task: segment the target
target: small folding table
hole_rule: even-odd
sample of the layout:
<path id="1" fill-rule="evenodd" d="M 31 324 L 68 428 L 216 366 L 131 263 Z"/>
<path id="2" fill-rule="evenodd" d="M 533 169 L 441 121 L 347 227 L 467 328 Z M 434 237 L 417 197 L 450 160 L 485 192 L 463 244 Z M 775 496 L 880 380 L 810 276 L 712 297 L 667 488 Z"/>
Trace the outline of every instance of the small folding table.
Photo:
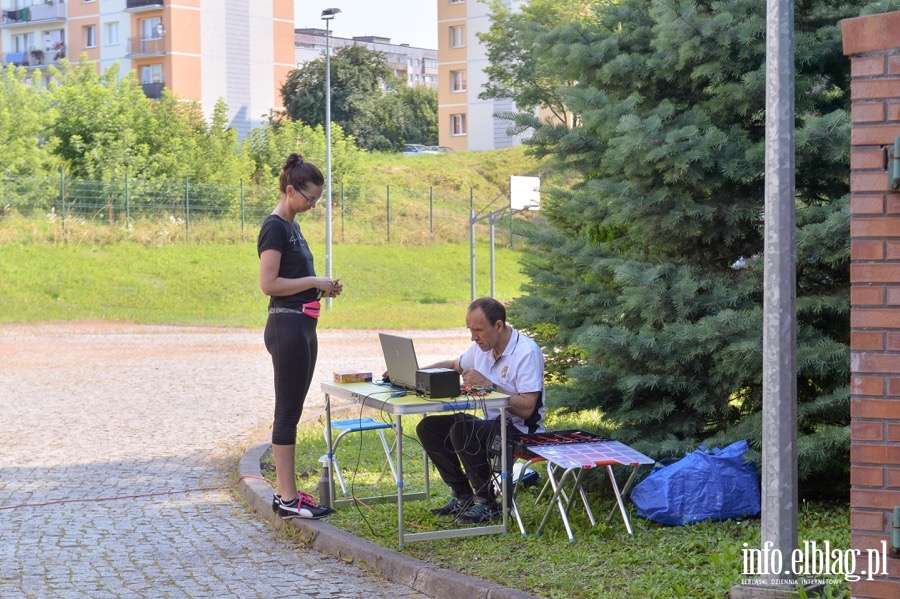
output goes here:
<path id="1" fill-rule="evenodd" d="M 582 487 L 583 477 L 593 468 L 605 466 L 623 520 L 629 535 L 633 534 L 623 497 L 629 490 L 639 467 L 646 464 L 654 464 L 654 460 L 620 442 L 582 431 L 549 432 L 523 436 L 513 441 L 547 462 L 548 484 L 553 488 L 553 494 L 535 535 L 540 535 L 555 505 L 557 504 L 570 541 L 574 541 L 574 536 L 570 527 L 567 514 L 577 493 L 581 498 L 592 526 L 596 522 Z M 624 487 L 620 490 L 612 466 L 632 466 L 631 472 Z M 567 498 L 564 488 L 569 479 L 573 480 L 571 493 Z M 606 520 L 610 522 L 615 512 L 614 506 Z M 563 473 L 557 478 L 559 469 Z"/>

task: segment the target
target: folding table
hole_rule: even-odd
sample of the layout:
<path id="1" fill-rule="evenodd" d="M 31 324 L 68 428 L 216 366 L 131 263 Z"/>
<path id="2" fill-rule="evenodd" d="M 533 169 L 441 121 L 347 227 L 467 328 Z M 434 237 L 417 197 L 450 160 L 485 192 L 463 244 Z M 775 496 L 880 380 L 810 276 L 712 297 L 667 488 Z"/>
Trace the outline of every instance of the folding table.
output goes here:
<path id="1" fill-rule="evenodd" d="M 555 433 L 549 431 L 543 435 L 548 440 L 545 444 L 539 441 L 541 434 L 526 436 L 519 440 L 527 450 L 539 457 L 529 460 L 533 462 L 543 459 L 547 461 L 548 484 L 553 488 L 553 494 L 535 534 L 540 535 L 554 507 L 558 507 L 570 541 L 575 541 L 567 515 L 577 493 L 582 500 L 592 526 L 597 524 L 582 486 L 583 478 L 592 468 L 605 466 L 623 520 L 629 535 L 634 536 L 622 495 L 627 494 L 640 465 L 653 464 L 654 460 L 618 441 L 603 438 L 592 434 L 579 431 L 562 431 Z M 632 466 L 631 472 L 624 487 L 620 490 L 612 467 L 617 465 Z M 562 435 L 574 433 L 583 440 L 561 440 L 549 441 L 551 437 Z M 573 481 L 571 494 L 567 497 L 564 489 L 568 479 Z M 615 512 L 614 506 L 606 521 L 610 522 Z M 557 480 L 556 472 L 562 468 L 562 473 Z M 519 526 L 524 531 L 524 527 L 519 518 Z"/>
<path id="2" fill-rule="evenodd" d="M 409 414 L 417 414 L 479 410 L 495 408 L 500 410 L 501 421 L 505 421 L 510 399 L 508 395 L 494 392 L 478 397 L 461 396 L 454 398 L 432 399 L 411 393 L 393 398 L 395 390 L 373 383 L 345 383 L 323 382 L 322 389 L 325 395 L 326 426 L 324 430 L 329 460 L 333 457 L 331 418 L 331 396 L 350 401 L 391 414 L 395 417 L 396 427 L 396 495 L 381 499 L 396 500 L 398 508 L 398 531 L 400 548 L 407 541 L 462 537 L 506 532 L 508 514 L 503 510 L 501 524 L 404 534 L 403 509 L 404 500 L 427 498 L 429 492 L 419 493 L 407 493 L 404 488 L 402 451 L 403 443 L 403 433 L 402 416 Z M 502 492 L 505 497 L 508 490 L 507 451 L 507 427 L 500 427 L 502 444 Z M 333 501 L 333 495 L 329 507 L 344 505 L 352 501 Z"/>

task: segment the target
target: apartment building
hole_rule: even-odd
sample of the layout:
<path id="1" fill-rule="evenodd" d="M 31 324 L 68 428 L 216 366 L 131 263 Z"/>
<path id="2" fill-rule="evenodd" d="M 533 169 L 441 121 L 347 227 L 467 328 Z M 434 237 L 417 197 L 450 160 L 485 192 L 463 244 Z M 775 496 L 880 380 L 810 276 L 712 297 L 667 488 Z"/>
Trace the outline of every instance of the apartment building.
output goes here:
<path id="1" fill-rule="evenodd" d="M 362 45 L 372 51 L 382 52 L 385 56 L 388 64 L 394 75 L 406 81 L 408 86 L 419 86 L 438 87 L 438 54 L 436 49 L 429 49 L 410 46 L 409 44 L 392 44 L 390 38 L 375 36 L 362 36 L 349 38 L 339 37 L 330 32 L 330 44 L 332 53 L 345 46 Z M 326 30 L 318 28 L 295 29 L 295 61 L 298 67 L 305 63 L 326 55 Z"/>
<path id="2" fill-rule="evenodd" d="M 484 70 L 489 64 L 485 48 L 477 38 L 477 32 L 486 32 L 490 25 L 488 5 L 477 0 L 438 0 L 438 50 L 439 144 L 459 150 L 488 150 L 521 144 L 521 138 L 507 135 L 508 123 L 495 117 L 495 113 L 512 111 L 516 108 L 511 100 L 480 100 L 478 96 L 487 82 L 487 77 Z M 524 0 L 504 0 L 508 8 L 516 8 Z"/>
<path id="3" fill-rule="evenodd" d="M 41 71 L 41 85 L 47 84 L 46 65 L 56 64 L 63 58 L 76 63 L 83 54 L 103 72 L 118 61 L 122 74 L 134 71 L 149 98 L 158 98 L 163 88 L 168 88 L 178 97 L 199 102 L 208 118 L 220 97 L 228 104 L 229 123 L 243 136 L 254 126 L 261 124 L 270 109 L 282 107 L 280 89 L 294 65 L 293 0 L 0 0 L 0 54 L 4 66 L 9 63 L 25 66 L 32 74 Z"/>

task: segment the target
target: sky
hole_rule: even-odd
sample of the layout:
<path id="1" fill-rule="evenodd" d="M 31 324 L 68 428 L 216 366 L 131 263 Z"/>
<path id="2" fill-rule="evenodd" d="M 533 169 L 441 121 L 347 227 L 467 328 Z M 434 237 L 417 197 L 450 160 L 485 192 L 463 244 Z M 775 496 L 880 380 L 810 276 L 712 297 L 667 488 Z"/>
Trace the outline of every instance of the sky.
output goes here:
<path id="1" fill-rule="evenodd" d="M 327 8 L 340 8 L 342 12 L 336 15 L 329 26 L 334 36 L 348 38 L 368 35 L 391 38 L 391 43 L 433 49 L 437 49 L 437 2 L 433 0 L 294 0 L 294 15 L 296 28 L 325 28 L 325 23 L 321 18 L 321 11 Z"/>

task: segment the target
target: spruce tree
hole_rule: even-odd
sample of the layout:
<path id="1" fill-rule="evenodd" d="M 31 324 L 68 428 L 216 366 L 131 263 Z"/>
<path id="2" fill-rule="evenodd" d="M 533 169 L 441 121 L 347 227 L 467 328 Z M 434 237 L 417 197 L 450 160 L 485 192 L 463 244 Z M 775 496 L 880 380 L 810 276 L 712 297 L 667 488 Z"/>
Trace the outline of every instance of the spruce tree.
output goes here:
<path id="1" fill-rule="evenodd" d="M 614 436 L 654 457 L 679 456 L 701 444 L 720 446 L 745 437 L 758 452 L 761 443 L 765 100 L 765 5 L 743 0 L 627 0 L 597 9 L 597 18 L 564 24 L 529 39 L 535 54 L 551 62 L 561 81 L 577 82 L 559 90 L 578 126 L 537 122 L 530 149 L 580 176 L 574 187 L 545 194 L 542 208 L 552 227 L 535 238 L 539 258 L 527 267 L 532 280 L 526 296 L 514 302 L 509 313 L 536 336 L 549 353 L 548 370 L 559 383 L 548 388 L 549 404 L 573 410 L 600 408 L 614 428 Z M 798 442 L 800 477 L 808 491 L 823 475 L 833 490 L 834 474 L 849 471 L 849 63 L 842 53 L 839 20 L 860 14 L 861 2 L 798 1 L 795 12 L 798 377 Z"/>

